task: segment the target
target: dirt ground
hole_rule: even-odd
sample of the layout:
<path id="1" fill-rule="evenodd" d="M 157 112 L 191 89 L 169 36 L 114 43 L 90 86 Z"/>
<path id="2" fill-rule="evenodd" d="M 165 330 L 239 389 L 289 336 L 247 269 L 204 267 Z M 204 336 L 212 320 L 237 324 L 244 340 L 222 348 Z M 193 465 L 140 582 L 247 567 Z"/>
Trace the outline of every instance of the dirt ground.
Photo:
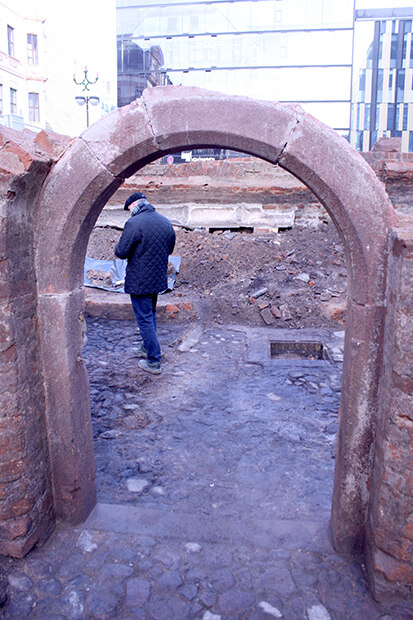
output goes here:
<path id="1" fill-rule="evenodd" d="M 182 257 L 181 268 L 176 280 L 174 295 L 193 301 L 205 319 L 209 318 L 218 323 L 246 323 L 250 325 L 297 328 L 302 327 L 327 327 L 340 330 L 344 328 L 347 281 L 347 275 L 343 247 L 333 224 L 329 222 L 319 229 L 296 227 L 275 233 L 262 231 L 219 230 L 212 233 L 204 229 L 187 230 L 176 227 L 177 240 L 174 254 Z M 98 227 L 91 233 L 87 255 L 94 258 L 110 260 L 114 258 L 113 250 L 122 231 L 107 227 Z"/>

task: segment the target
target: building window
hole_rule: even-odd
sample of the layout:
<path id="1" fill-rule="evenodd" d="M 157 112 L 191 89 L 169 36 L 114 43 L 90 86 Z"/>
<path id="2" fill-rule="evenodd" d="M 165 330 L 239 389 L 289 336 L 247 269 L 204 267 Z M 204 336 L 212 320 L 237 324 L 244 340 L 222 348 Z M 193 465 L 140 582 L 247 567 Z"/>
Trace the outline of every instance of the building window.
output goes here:
<path id="1" fill-rule="evenodd" d="M 357 119 L 356 126 L 357 130 L 360 130 L 361 128 L 361 106 L 359 102 L 357 105 Z"/>
<path id="2" fill-rule="evenodd" d="M 3 115 L 4 110 L 3 107 L 3 86 L 4 85 L 0 84 L 0 115 Z"/>
<path id="3" fill-rule="evenodd" d="M 32 92 L 28 94 L 29 100 L 29 121 L 34 122 L 39 122 L 40 118 L 39 107 L 39 94 L 37 93 Z"/>
<path id="4" fill-rule="evenodd" d="M 365 103 L 364 118 L 364 129 L 369 129 L 370 127 L 370 109 L 371 105 L 372 104 L 368 103 L 366 105 Z"/>
<path id="5" fill-rule="evenodd" d="M 359 74 L 359 82 L 358 101 L 360 102 L 364 102 L 365 100 L 366 77 L 366 70 L 362 69 Z"/>
<path id="6" fill-rule="evenodd" d="M 395 118 L 395 104 L 388 104 L 387 119 L 387 130 L 391 131 L 392 132 L 394 128 Z"/>
<path id="7" fill-rule="evenodd" d="M 396 107 L 396 115 L 395 126 L 396 130 L 400 130 L 400 122 L 402 114 L 401 111 L 403 104 L 397 104 Z"/>
<path id="8" fill-rule="evenodd" d="M 376 119 L 375 130 L 378 131 L 380 127 L 380 105 L 376 105 Z"/>
<path id="9" fill-rule="evenodd" d="M 10 88 L 10 110 L 11 114 L 17 114 L 17 90 L 12 88 Z"/>
<path id="10" fill-rule="evenodd" d="M 397 52 L 398 38 L 397 34 L 392 34 L 391 45 L 390 66 L 390 68 L 396 68 L 397 56 Z"/>
<path id="11" fill-rule="evenodd" d="M 13 57 L 15 56 L 14 37 L 14 28 L 9 25 L 7 26 L 8 44 L 8 55 Z"/>
<path id="12" fill-rule="evenodd" d="M 408 104 L 404 104 L 403 113 L 403 128 L 402 126 L 403 131 L 406 131 L 408 128 Z"/>
<path id="13" fill-rule="evenodd" d="M 383 69 L 378 69 L 377 76 L 377 103 L 381 103 L 382 102 L 383 94 Z"/>
<path id="14" fill-rule="evenodd" d="M 400 69 L 397 76 L 397 101 L 401 103 L 404 99 L 405 83 L 405 71 L 404 69 Z"/>
<path id="15" fill-rule="evenodd" d="M 34 65 L 38 65 L 38 53 L 37 34 L 27 34 L 27 58 L 28 64 Z"/>

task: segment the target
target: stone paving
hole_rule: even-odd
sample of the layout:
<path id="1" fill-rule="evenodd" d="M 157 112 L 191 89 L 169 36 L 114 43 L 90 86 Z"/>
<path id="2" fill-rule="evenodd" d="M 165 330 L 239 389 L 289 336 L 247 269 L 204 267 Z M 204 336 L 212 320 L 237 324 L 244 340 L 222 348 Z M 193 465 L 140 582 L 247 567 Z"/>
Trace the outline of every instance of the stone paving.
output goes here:
<path id="1" fill-rule="evenodd" d="M 51 538 L 20 561 L 3 558 L 0 563 L 8 575 L 8 599 L 0 614 L 5 619 L 42 618 L 52 620 L 95 618 L 166 620 L 261 620 L 275 618 L 319 620 L 338 619 L 413 619 L 413 608 L 406 603 L 379 605 L 368 593 L 363 566 L 334 553 L 329 528 L 340 384 L 342 335 L 325 330 L 275 330 L 234 326 L 163 323 L 159 329 L 164 355 L 162 376 L 152 376 L 140 370 L 129 348 L 139 341 L 134 321 L 92 320 L 88 322 L 88 342 L 83 352 L 90 378 L 98 496 L 98 505 L 85 524 L 75 528 L 59 524 Z M 333 360 L 270 359 L 270 339 L 292 339 L 323 340 Z"/>

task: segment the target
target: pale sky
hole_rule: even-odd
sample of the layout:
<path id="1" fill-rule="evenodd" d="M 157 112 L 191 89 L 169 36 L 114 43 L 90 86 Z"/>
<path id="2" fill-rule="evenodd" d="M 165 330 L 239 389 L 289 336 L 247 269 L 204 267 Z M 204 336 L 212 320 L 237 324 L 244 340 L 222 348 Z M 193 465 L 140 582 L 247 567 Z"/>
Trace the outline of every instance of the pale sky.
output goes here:
<path id="1" fill-rule="evenodd" d="M 360 9 L 364 8 L 368 9 L 379 8 L 409 8 L 413 7 L 412 0 L 356 0 L 356 9 Z"/>
<path id="2" fill-rule="evenodd" d="M 115 9 L 117 0 L 73 0 L 69 3 L 63 3 L 58 0 L 38 0 L 43 6 L 49 22 L 64 22 L 63 28 L 67 35 L 67 54 L 61 54 L 57 60 L 58 72 L 67 72 L 68 76 L 66 81 L 71 92 L 71 97 L 78 93 L 71 79 L 72 74 L 75 69 L 79 80 L 82 78 L 82 70 L 85 64 L 88 68 L 92 79 L 99 70 L 99 81 L 93 93 L 103 97 L 102 88 L 111 77 L 116 81 L 116 52 L 115 27 L 113 34 L 113 39 L 106 40 L 104 46 L 105 58 L 102 57 L 102 42 L 100 34 L 98 14 L 100 3 L 103 10 L 99 12 L 105 15 L 112 11 L 112 19 L 116 22 Z M 356 9 L 381 8 L 413 7 L 413 0 L 356 0 Z M 337 14 L 342 13 L 341 1 L 337 0 Z M 106 68 L 110 64 L 112 75 L 106 75 Z M 342 96 L 339 85 L 336 87 L 338 99 Z M 58 28 L 56 28 L 56 36 L 62 36 Z M 333 121 L 326 118 L 325 122 L 333 125 Z M 341 74 L 337 73 L 337 80 L 342 81 Z M 365 50 L 363 48 L 361 62 L 365 57 Z M 316 109 L 308 109 L 312 113 L 317 115 Z M 334 91 L 334 77 L 330 84 Z M 307 91 L 303 83 L 303 91 Z M 192 78 L 199 77 L 197 73 Z M 218 78 L 221 73 L 217 72 Z M 83 113 L 82 109 L 79 114 Z"/>

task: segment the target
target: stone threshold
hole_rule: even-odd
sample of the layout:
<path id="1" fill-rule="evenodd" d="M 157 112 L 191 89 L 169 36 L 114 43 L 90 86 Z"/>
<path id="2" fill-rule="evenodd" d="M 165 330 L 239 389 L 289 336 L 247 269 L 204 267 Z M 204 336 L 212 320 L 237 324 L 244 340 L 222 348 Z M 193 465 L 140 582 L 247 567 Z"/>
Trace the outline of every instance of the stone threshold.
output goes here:
<path id="1" fill-rule="evenodd" d="M 250 544 L 255 547 L 294 550 L 300 547 L 333 551 L 330 534 L 329 515 L 324 519 L 312 520 L 258 519 L 243 515 L 242 520 L 238 517 L 227 516 L 217 513 L 208 514 L 190 513 L 166 509 L 159 509 L 122 504 L 98 503 L 82 526 L 84 529 L 108 531 L 120 534 L 148 536 L 158 539 L 163 538 L 202 543 L 227 543 Z"/>

